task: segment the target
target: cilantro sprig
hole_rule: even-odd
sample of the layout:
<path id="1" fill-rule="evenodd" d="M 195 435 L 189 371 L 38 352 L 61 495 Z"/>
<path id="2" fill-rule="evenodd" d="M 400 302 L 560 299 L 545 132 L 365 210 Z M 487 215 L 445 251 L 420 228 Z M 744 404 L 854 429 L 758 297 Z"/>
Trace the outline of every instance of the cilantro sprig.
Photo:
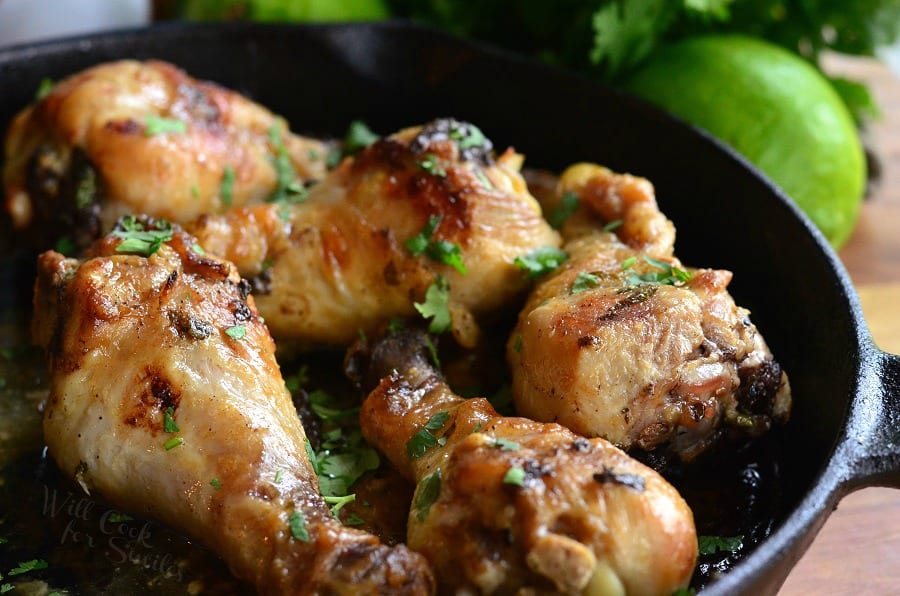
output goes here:
<path id="1" fill-rule="evenodd" d="M 523 256 L 516 257 L 513 264 L 526 273 L 528 279 L 533 279 L 546 274 L 554 270 L 568 259 L 568 254 L 561 249 L 551 246 L 546 246 L 537 249 Z"/>
<path id="2" fill-rule="evenodd" d="M 467 271 L 462 259 L 461 247 L 457 244 L 444 240 L 432 238 L 442 219 L 442 215 L 431 215 L 419 234 L 406 240 L 406 249 L 414 256 L 424 254 L 434 261 L 448 265 L 465 275 Z"/>
<path id="3" fill-rule="evenodd" d="M 116 248 L 116 252 L 138 255 L 148 257 L 157 252 L 163 243 L 170 241 L 173 237 L 172 225 L 167 221 L 162 219 L 154 221 L 149 227 L 133 216 L 129 215 L 120 219 L 112 233 L 115 236 L 123 240 Z"/>
<path id="4" fill-rule="evenodd" d="M 623 271 L 628 272 L 624 282 L 629 286 L 635 286 L 643 284 L 659 284 L 666 285 L 681 286 L 692 279 L 692 274 L 686 270 L 676 267 L 669 263 L 644 255 L 642 260 L 657 270 L 641 274 L 631 271 L 632 268 L 637 261 L 637 257 L 631 257 L 623 261 L 621 264 Z"/>
<path id="5" fill-rule="evenodd" d="M 442 276 L 438 276 L 435 281 L 427 288 L 424 302 L 420 303 L 414 303 L 414 308 L 426 319 L 431 319 L 428 330 L 430 333 L 439 334 L 449 330 L 452 324 L 451 316 L 449 310 L 449 302 L 450 290 L 449 285 Z"/>
<path id="6" fill-rule="evenodd" d="M 413 436 L 407 443 L 406 447 L 407 455 L 412 459 L 420 458 L 431 448 L 435 446 L 446 444 L 446 437 L 436 437 L 433 433 L 443 428 L 450 416 L 450 412 L 442 411 L 433 415 L 427 422 L 423 428 L 416 432 Z"/>
<path id="7" fill-rule="evenodd" d="M 699 551 L 701 555 L 709 555 L 718 552 L 735 552 L 739 550 L 743 547 L 743 535 L 733 536 L 734 537 L 714 536 L 698 536 L 698 541 Z"/>

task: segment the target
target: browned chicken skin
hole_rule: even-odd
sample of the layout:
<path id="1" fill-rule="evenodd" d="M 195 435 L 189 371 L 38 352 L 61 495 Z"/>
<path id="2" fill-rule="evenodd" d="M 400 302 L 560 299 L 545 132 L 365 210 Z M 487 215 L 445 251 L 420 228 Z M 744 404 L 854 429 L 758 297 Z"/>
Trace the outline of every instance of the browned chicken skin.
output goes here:
<path id="1" fill-rule="evenodd" d="M 669 594 L 688 583 L 697 559 L 697 544 L 692 513 L 677 491 L 655 472 L 632 459 L 603 439 L 583 439 L 558 424 L 537 423 L 524 418 L 500 417 L 484 398 L 463 399 L 453 393 L 428 361 L 424 335 L 409 330 L 396 333 L 377 343 L 370 354 L 351 354 L 348 367 L 369 384 L 386 374 L 363 403 L 360 419 L 364 435 L 407 477 L 418 484 L 408 522 L 408 546 L 424 554 L 434 566 L 441 588 L 448 593 L 538 593 L 555 592 L 571 594 Z"/>
<path id="2" fill-rule="evenodd" d="M 513 374 L 513 393 L 518 413 L 537 420 L 558 422 L 585 436 L 601 436 L 625 448 L 653 449 L 665 444 L 686 461 L 703 451 L 726 430 L 744 436 L 757 436 L 788 417 L 791 401 L 788 380 L 750 319 L 748 310 L 736 306 L 726 289 L 732 275 L 728 271 L 700 269 L 687 272 L 672 254 L 674 227 L 657 208 L 652 185 L 645 179 L 613 173 L 598 166 L 582 163 L 567 170 L 560 179 L 556 200 L 570 192 L 579 198 L 581 207 L 563 227 L 569 261 L 536 285 L 508 342 L 507 355 Z M 604 224 L 622 222 L 614 231 L 600 231 Z"/>
<path id="3" fill-rule="evenodd" d="M 32 335 L 47 351 L 52 386 L 44 420 L 45 440 L 60 469 L 87 491 L 99 493 L 117 507 L 162 521 L 207 544 L 224 558 L 236 576 L 251 582 L 264 594 L 430 594 L 435 584 L 425 560 L 403 547 L 385 547 L 374 536 L 344 526 L 332 516 L 318 491 L 317 477 L 308 458 L 306 437 L 274 358 L 274 344 L 233 264 L 197 253 L 195 239 L 177 229 L 150 258 L 116 251 L 124 240 L 112 234 L 94 244 L 85 260 L 67 259 L 53 251 L 40 255 Z"/>
<path id="4" fill-rule="evenodd" d="M 500 309 L 527 288 L 527 281 L 513 263 L 514 259 L 544 245 L 559 246 L 559 237 L 542 218 L 540 207 L 528 191 L 519 171 L 522 157 L 508 151 L 495 160 L 489 143 L 474 126 L 451 120 L 439 120 L 422 127 L 409 129 L 377 142 L 342 164 L 311 189 L 308 200 L 289 209 L 274 205 L 236 209 L 223 216 L 204 217 L 190 228 L 206 249 L 234 261 L 243 276 L 256 279 L 256 302 L 277 340 L 292 340 L 307 345 L 348 345 L 361 329 L 370 332 L 389 318 L 416 315 L 415 302 L 423 303 L 428 288 L 440 275 L 449 285 L 453 331 L 462 344 L 472 346 L 478 334 L 473 318 Z M 465 273 L 423 254 L 414 256 L 406 246 L 407 241 L 423 232 L 430 220 L 437 223 L 429 240 L 458 245 Z"/>
<path id="5" fill-rule="evenodd" d="M 290 134 L 284 121 L 239 94 L 208 83 L 195 80 L 170 64 L 157 61 L 121 61 L 98 65 L 58 82 L 47 96 L 23 110 L 14 120 L 6 137 L 3 182 L 7 209 L 14 225 L 40 249 L 52 244 L 60 234 L 68 235 L 82 247 L 109 229 L 121 215 L 133 213 L 145 214 L 178 222 L 190 221 L 205 213 L 220 213 L 232 206 L 263 202 L 279 188 L 279 168 L 304 180 L 321 178 L 325 171 L 325 153 L 322 143 Z"/>

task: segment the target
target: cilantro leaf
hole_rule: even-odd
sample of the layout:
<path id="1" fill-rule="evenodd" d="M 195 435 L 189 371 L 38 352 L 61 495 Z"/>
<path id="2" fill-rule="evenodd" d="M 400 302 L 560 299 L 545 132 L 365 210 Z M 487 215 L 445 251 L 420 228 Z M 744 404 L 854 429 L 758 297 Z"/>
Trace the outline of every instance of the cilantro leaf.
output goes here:
<path id="1" fill-rule="evenodd" d="M 268 136 L 275 153 L 270 159 L 276 174 L 276 187 L 272 195 L 267 198 L 267 202 L 277 203 L 283 205 L 294 204 L 304 201 L 308 196 L 308 192 L 298 179 L 298 175 L 293 165 L 290 155 L 283 142 L 282 135 L 282 123 L 275 123 L 269 130 Z"/>
<path id="2" fill-rule="evenodd" d="M 442 218 L 442 215 L 431 215 L 419 234 L 407 240 L 405 244 L 408 251 L 415 257 L 425 253 L 430 259 L 453 267 L 463 274 L 467 272 L 462 260 L 461 247 L 457 244 L 444 240 L 433 240 L 432 236 L 438 227 Z"/>
<path id="3" fill-rule="evenodd" d="M 340 408 L 335 405 L 335 398 L 325 391 L 318 389 L 309 393 L 310 406 L 314 414 L 323 420 L 328 421 L 353 416 L 360 411 L 360 407 Z"/>
<path id="4" fill-rule="evenodd" d="M 565 192 L 561 198 L 560 202 L 552 210 L 549 216 L 548 221 L 554 229 L 559 229 L 575 212 L 579 208 L 580 200 L 577 194 L 573 192 Z"/>
<path id="5" fill-rule="evenodd" d="M 210 485 L 217 491 L 220 490 L 222 486 L 221 482 L 218 478 L 214 478 L 210 481 Z"/>
<path id="6" fill-rule="evenodd" d="M 439 334 L 444 332 L 450 329 L 452 322 L 451 316 L 449 310 L 449 299 L 450 291 L 449 286 L 442 276 L 438 276 L 435 282 L 430 285 L 427 289 L 424 302 L 420 303 L 414 303 L 414 308 L 426 319 L 431 319 L 428 330 L 430 333 Z"/>
<path id="7" fill-rule="evenodd" d="M 600 282 L 600 278 L 596 275 L 585 272 L 580 272 L 573 283 L 570 294 L 575 294 L 580 293 L 597 286 Z"/>
<path id="8" fill-rule="evenodd" d="M 345 154 L 354 154 L 371 145 L 380 139 L 380 136 L 376 134 L 368 127 L 366 123 L 360 120 L 355 120 L 351 122 L 345 135 L 344 144 L 344 150 Z"/>
<path id="9" fill-rule="evenodd" d="M 220 188 L 219 192 L 221 201 L 224 206 L 230 207 L 232 203 L 234 189 L 234 185 L 236 180 L 236 173 L 232 166 L 228 165 L 224 165 L 223 174 L 220 184 Z"/>
<path id="10" fill-rule="evenodd" d="M 225 332 L 228 336 L 235 340 L 240 340 L 245 338 L 247 334 L 246 327 L 243 325 L 236 325 L 226 329 Z"/>
<path id="11" fill-rule="evenodd" d="M 436 437 L 432 431 L 437 431 L 441 429 L 450 417 L 450 413 L 446 411 L 442 411 L 435 414 L 430 418 L 423 428 L 416 432 L 408 442 L 406 448 L 408 456 L 412 459 L 421 457 L 426 453 L 428 449 L 435 446 L 444 444 L 447 439 L 442 440 Z"/>
<path id="12" fill-rule="evenodd" d="M 418 163 L 420 168 L 430 174 L 440 177 L 446 177 L 446 172 L 440 164 L 439 159 L 434 153 L 426 153 Z"/>
<path id="13" fill-rule="evenodd" d="M 311 539 L 307 530 L 304 516 L 302 512 L 296 509 L 289 517 L 288 522 L 290 531 L 293 538 L 304 542 L 309 543 Z"/>
<path id="14" fill-rule="evenodd" d="M 431 215 L 421 231 L 418 235 L 411 238 L 406 241 L 406 249 L 414 256 L 420 256 L 428 247 L 432 236 L 439 225 L 442 218 L 442 215 Z"/>
<path id="15" fill-rule="evenodd" d="M 181 429 L 177 425 L 174 420 L 174 407 L 169 406 L 164 411 L 164 432 L 169 433 L 177 432 Z"/>
<path id="16" fill-rule="evenodd" d="M 163 243 L 172 240 L 173 234 L 171 224 L 165 220 L 156 220 L 151 227 L 147 227 L 133 216 L 126 216 L 120 219 L 112 233 L 115 236 L 124 240 L 116 246 L 116 252 L 133 254 L 148 257 L 157 252 Z"/>
<path id="17" fill-rule="evenodd" d="M 712 536 L 698 536 L 699 553 L 703 555 L 709 555 L 718 552 L 735 552 L 739 550 L 743 547 L 743 535 L 739 535 L 734 537 Z"/>
<path id="18" fill-rule="evenodd" d="M 184 134 L 187 129 L 186 123 L 181 120 L 150 115 L 145 118 L 144 136 L 149 137 L 164 134 Z"/>
<path id="19" fill-rule="evenodd" d="M 48 563 L 46 561 L 38 559 L 34 559 L 29 561 L 19 563 L 15 568 L 11 569 L 8 573 L 9 576 L 14 576 L 24 574 L 36 570 L 44 569 L 48 567 Z"/>
<path id="20" fill-rule="evenodd" d="M 511 467 L 504 476 L 503 483 L 518 486 L 524 486 L 525 472 L 521 467 Z"/>
<path id="21" fill-rule="evenodd" d="M 412 506 L 418 511 L 418 517 L 419 521 L 423 521 L 428 514 L 432 506 L 439 498 L 441 487 L 441 471 L 439 467 L 435 472 L 424 477 L 417 485 Z"/>
<path id="22" fill-rule="evenodd" d="M 672 24 L 678 8 L 677 4 L 664 0 L 623 0 L 607 3 L 596 11 L 591 19 L 594 36 L 590 59 L 593 64 L 603 67 L 608 76 L 613 77 L 636 64 L 648 56 L 656 45 L 661 35 Z"/>
<path id="23" fill-rule="evenodd" d="M 173 437 L 165 442 L 163 445 L 166 451 L 169 451 L 184 444 L 184 439 L 181 437 Z"/>
<path id="24" fill-rule="evenodd" d="M 553 271 L 568 259 L 568 254 L 562 250 L 552 246 L 546 246 L 534 250 L 526 255 L 518 257 L 514 260 L 514 265 L 526 272 L 529 279 L 535 278 Z"/>
<path id="25" fill-rule="evenodd" d="M 42 100 L 48 96 L 52 91 L 55 85 L 54 81 L 48 77 L 44 77 L 41 81 L 35 93 L 35 100 L 38 101 Z"/>
<path id="26" fill-rule="evenodd" d="M 516 442 L 503 438 L 495 438 L 492 444 L 492 447 L 497 448 L 503 451 L 518 451 L 520 448 L 520 444 Z"/>
<path id="27" fill-rule="evenodd" d="M 629 286 L 634 286 L 644 284 L 659 284 L 666 285 L 681 286 L 692 279 L 692 274 L 685 270 L 674 266 L 666 262 L 644 255 L 643 260 L 648 264 L 658 270 L 640 274 L 632 271 L 626 276 L 625 283 Z M 622 267 L 623 271 L 628 271 L 637 261 L 637 257 L 631 257 L 622 262 Z"/>

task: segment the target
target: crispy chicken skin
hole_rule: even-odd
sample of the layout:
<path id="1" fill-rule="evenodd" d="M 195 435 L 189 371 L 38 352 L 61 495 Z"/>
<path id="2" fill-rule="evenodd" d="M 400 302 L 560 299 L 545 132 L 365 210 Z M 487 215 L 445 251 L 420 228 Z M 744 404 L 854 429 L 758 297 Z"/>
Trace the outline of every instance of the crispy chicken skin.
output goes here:
<path id="1" fill-rule="evenodd" d="M 500 417 L 484 398 L 464 399 L 454 394 L 428 360 L 424 334 L 406 329 L 377 342 L 368 354 L 361 350 L 348 356 L 348 369 L 367 385 L 378 384 L 365 400 L 359 417 L 364 435 L 407 477 L 418 483 L 408 522 L 408 545 L 430 559 L 443 591 L 461 593 L 670 594 L 690 581 L 697 555 L 697 543 L 692 513 L 677 491 L 656 473 L 601 438 L 583 439 L 558 424 L 538 423 L 524 418 Z M 423 454 L 410 455 L 410 445 L 424 433 L 433 436 Z"/>
<path id="2" fill-rule="evenodd" d="M 423 127 L 409 128 L 374 144 L 343 163 L 312 188 L 308 200 L 289 208 L 273 205 L 236 209 L 224 215 L 204 217 L 190 228 L 207 250 L 234 261 L 243 276 L 254 279 L 256 301 L 275 338 L 310 345 L 349 345 L 361 329 L 369 332 L 392 317 L 416 315 L 414 303 L 424 301 L 427 288 L 441 275 L 449 285 L 453 332 L 464 346 L 474 344 L 477 333 L 474 317 L 500 309 L 526 289 L 527 282 L 513 263 L 516 257 L 546 245 L 559 246 L 560 238 L 542 218 L 539 204 L 529 193 L 519 171 L 522 157 L 509 150 L 495 159 L 490 144 L 473 125 L 451 120 L 437 120 Z M 413 256 L 405 243 L 440 218 L 430 239 L 459 245 L 466 274 L 423 254 Z"/>
<path id="3" fill-rule="evenodd" d="M 579 164 L 566 171 L 560 179 L 557 200 L 567 191 L 578 195 L 581 207 L 563 228 L 569 260 L 537 285 L 523 309 L 508 344 L 507 355 L 512 371 L 514 400 L 519 414 L 538 420 L 557 422 L 584 436 L 601 436 L 624 448 L 651 450 L 664 444 L 684 460 L 690 460 L 727 432 L 741 436 L 756 436 L 768 430 L 773 422 L 786 422 L 791 402 L 788 380 L 744 308 L 738 307 L 726 290 L 732 274 L 725 270 L 693 269 L 689 280 L 672 283 L 635 282 L 635 277 L 664 271 L 642 257 L 648 255 L 681 270 L 683 265 L 672 255 L 674 227 L 657 208 L 652 185 L 645 179 L 613 173 L 599 166 Z M 576 282 L 583 273 L 595 276 L 589 285 L 576 292 Z M 623 223 L 613 232 L 601 231 L 603 224 L 619 220 Z"/>
<path id="4" fill-rule="evenodd" d="M 320 142 L 290 134 L 284 121 L 239 94 L 209 83 L 196 80 L 172 65 L 157 61 L 118 61 L 90 68 L 57 83 L 48 95 L 17 114 L 6 136 L 3 181 L 7 209 L 14 225 L 40 249 L 52 244 L 58 236 L 69 233 L 81 248 L 106 231 L 124 214 L 139 213 L 185 223 L 205 213 L 219 213 L 232 206 L 261 202 L 274 193 L 279 182 L 277 165 L 282 146 L 301 181 L 323 177 L 325 152 Z M 160 119 L 176 127 L 183 125 L 183 131 L 160 132 Z"/>
<path id="5" fill-rule="evenodd" d="M 233 264 L 195 252 L 195 239 L 176 229 L 173 238 L 148 258 L 116 251 L 122 239 L 109 235 L 90 247 L 86 260 L 67 259 L 53 251 L 40 255 L 35 295 L 34 340 L 47 351 L 52 386 L 45 412 L 44 430 L 48 448 L 64 474 L 123 509 L 165 522 L 211 547 L 222 556 L 237 576 L 253 583 L 262 594 L 432 593 L 435 584 L 425 559 L 401 546 L 388 548 L 371 535 L 344 526 L 334 518 L 318 492 L 317 477 L 306 455 L 306 437 L 274 358 L 274 344 Z M 167 411 L 177 428 L 167 425 Z"/>

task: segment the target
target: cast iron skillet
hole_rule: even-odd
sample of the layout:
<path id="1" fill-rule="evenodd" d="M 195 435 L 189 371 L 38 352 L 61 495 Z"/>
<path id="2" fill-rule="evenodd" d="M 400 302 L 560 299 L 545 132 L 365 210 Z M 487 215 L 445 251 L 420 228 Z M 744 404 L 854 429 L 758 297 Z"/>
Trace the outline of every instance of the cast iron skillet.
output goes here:
<path id="1" fill-rule="evenodd" d="M 296 131 L 339 135 L 351 119 L 363 118 L 376 130 L 385 131 L 447 115 L 475 122 L 499 145 L 511 144 L 527 156 L 527 164 L 558 170 L 579 159 L 646 176 L 656 185 L 662 210 L 677 224 L 677 253 L 685 263 L 730 269 L 736 273 L 731 292 L 747 307 L 791 378 L 795 399 L 794 413 L 785 433 L 783 471 L 786 514 L 772 535 L 736 567 L 705 590 L 706 594 L 757 594 L 776 591 L 841 497 L 857 488 L 870 485 L 900 486 L 900 358 L 877 350 L 871 339 L 849 278 L 826 241 L 784 196 L 743 160 L 707 136 L 637 100 L 572 75 L 408 24 L 396 23 L 324 26 L 171 26 L 123 32 L 0 50 L 0 121 L 3 127 L 30 100 L 43 77 L 56 79 L 102 61 L 124 58 L 159 58 L 178 64 L 192 74 L 240 90 L 288 119 Z M 5 301 L 28 294 L 31 280 L 7 267 L 3 270 Z"/>

